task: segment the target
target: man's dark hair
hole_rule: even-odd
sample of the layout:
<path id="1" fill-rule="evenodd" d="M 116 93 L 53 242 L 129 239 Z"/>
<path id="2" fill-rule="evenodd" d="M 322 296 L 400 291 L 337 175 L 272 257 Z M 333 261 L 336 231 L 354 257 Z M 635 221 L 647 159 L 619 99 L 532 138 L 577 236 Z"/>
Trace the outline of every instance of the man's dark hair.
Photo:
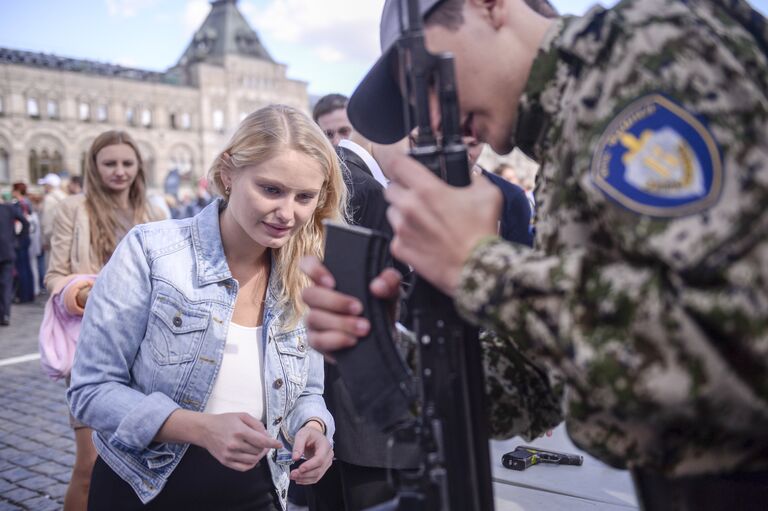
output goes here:
<path id="1" fill-rule="evenodd" d="M 17 192 L 23 196 L 27 196 L 27 186 L 25 183 L 21 182 L 16 182 L 12 184 L 12 190 L 16 192 Z"/>
<path id="2" fill-rule="evenodd" d="M 465 0 L 444 0 L 439 3 L 426 15 L 425 22 L 428 25 L 442 26 L 450 30 L 456 30 L 464 23 L 463 11 Z M 557 11 L 552 5 L 549 0 L 524 0 L 527 5 L 536 12 L 545 17 L 550 18 L 558 17 Z"/>
<path id="3" fill-rule="evenodd" d="M 70 177 L 70 183 L 75 184 L 81 187 L 82 187 L 82 177 L 79 175 L 74 175 Z"/>
<path id="4" fill-rule="evenodd" d="M 348 98 L 342 94 L 332 93 L 334 94 L 329 94 L 319 99 L 313 110 L 313 118 L 316 123 L 319 117 L 327 114 L 339 109 L 343 109 L 347 108 Z"/>

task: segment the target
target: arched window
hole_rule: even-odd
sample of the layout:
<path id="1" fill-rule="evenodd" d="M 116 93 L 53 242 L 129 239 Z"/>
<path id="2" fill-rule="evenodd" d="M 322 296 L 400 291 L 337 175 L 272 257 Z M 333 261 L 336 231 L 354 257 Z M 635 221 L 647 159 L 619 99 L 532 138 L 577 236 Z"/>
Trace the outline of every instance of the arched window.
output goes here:
<path id="1" fill-rule="evenodd" d="M 47 99 L 47 117 L 54 120 L 59 118 L 59 107 L 57 99 Z"/>
<path id="2" fill-rule="evenodd" d="M 33 177 L 33 182 L 36 182 L 38 179 L 43 177 L 51 171 L 50 166 L 50 162 L 51 158 L 47 150 L 44 149 L 41 153 L 38 162 L 38 169 L 34 172 Z"/>
<path id="3" fill-rule="evenodd" d="M 63 160 L 62 156 L 59 151 L 55 151 L 51 159 L 51 166 L 53 172 L 58 173 L 63 170 Z"/>
<path id="4" fill-rule="evenodd" d="M 219 109 L 215 109 L 212 116 L 213 126 L 214 130 L 220 133 L 224 131 L 224 114 L 223 110 Z"/>
<path id="5" fill-rule="evenodd" d="M 34 183 L 49 173 L 60 173 L 63 169 L 63 157 L 57 149 L 50 153 L 47 149 L 43 149 L 39 154 L 35 149 L 31 149 L 29 155 L 29 169 L 30 181 Z"/>
<path id="6" fill-rule="evenodd" d="M 152 111 L 148 108 L 143 108 L 141 112 L 141 124 L 143 127 L 150 128 L 152 125 Z"/>
<path id="7" fill-rule="evenodd" d="M 170 163 L 171 169 L 176 169 L 182 177 L 192 179 L 194 176 L 194 167 L 192 151 L 186 146 L 182 145 L 175 145 L 170 152 Z"/>
<path id="8" fill-rule="evenodd" d="M 29 97 L 27 100 L 27 112 L 29 117 L 34 118 L 40 118 L 39 104 L 37 98 Z"/>
<path id="9" fill-rule="evenodd" d="M 96 120 L 99 122 L 108 122 L 108 106 L 103 103 L 97 105 L 96 112 Z"/>
<path id="10" fill-rule="evenodd" d="M 37 170 L 39 165 L 38 164 L 39 159 L 36 150 L 32 149 L 29 154 L 29 160 L 30 178 L 32 182 L 37 182 L 38 176 L 39 171 Z"/>
<path id="11" fill-rule="evenodd" d="M 78 106 L 78 117 L 80 121 L 86 122 L 90 120 L 91 116 L 91 108 L 89 103 L 85 101 L 81 101 Z"/>
<path id="12" fill-rule="evenodd" d="M 5 183 L 9 183 L 11 179 L 10 176 L 9 153 L 5 148 L 0 148 L 0 182 Z"/>

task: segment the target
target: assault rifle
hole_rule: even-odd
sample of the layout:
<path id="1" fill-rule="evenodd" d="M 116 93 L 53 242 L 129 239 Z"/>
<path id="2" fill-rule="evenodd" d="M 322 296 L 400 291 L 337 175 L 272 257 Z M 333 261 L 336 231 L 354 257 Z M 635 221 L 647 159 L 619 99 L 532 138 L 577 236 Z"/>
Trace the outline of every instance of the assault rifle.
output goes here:
<path id="1" fill-rule="evenodd" d="M 385 331 L 371 339 L 364 339 L 354 348 L 335 354 L 341 374 L 360 413 L 385 426 L 396 442 L 418 442 L 421 448 L 422 460 L 419 471 L 402 473 L 398 483 L 398 496 L 395 501 L 377 506 L 375 510 L 428 511 L 489 511 L 493 508 L 483 370 L 477 330 L 460 320 L 451 299 L 416 275 L 407 302 L 409 325 L 418 343 L 417 391 L 413 391 L 409 375 L 394 358 L 390 338 Z M 429 53 L 425 46 L 421 16 L 417 0 L 400 0 L 400 19 L 405 21 L 397 46 L 399 81 L 404 98 L 404 117 L 407 128 L 416 127 L 415 141 L 410 154 L 451 186 L 468 186 L 471 180 L 466 148 L 463 144 L 453 58 L 449 54 L 436 55 Z M 331 228 L 328 233 L 326 264 L 337 278 L 337 289 L 356 295 L 363 300 L 366 315 L 377 331 L 376 323 L 384 315 L 382 305 L 367 294 L 367 284 L 375 273 L 376 261 L 381 260 L 381 240 L 375 233 Z M 442 127 L 440 135 L 430 125 L 430 87 L 438 94 Z M 355 252 L 361 254 L 367 269 L 365 277 L 355 276 L 343 259 Z M 343 256 L 332 248 L 345 246 Z M 403 419 L 414 407 L 419 411 Z M 374 368 L 373 356 L 379 357 Z"/>
<path id="2" fill-rule="evenodd" d="M 417 508 L 432 511 L 492 510 L 493 506 L 483 372 L 478 331 L 461 320 L 450 298 L 417 275 L 407 305 L 413 331 L 419 344 L 418 370 L 421 386 L 421 414 L 415 430 L 423 450 L 422 472 L 417 480 L 404 481 L 400 509 L 417 509 L 414 505 L 421 497 L 424 505 Z M 400 86 L 405 100 L 403 107 L 407 127 L 416 126 L 415 141 L 410 154 L 448 184 L 459 187 L 470 185 L 471 179 L 466 147 L 463 143 L 453 57 L 448 54 L 435 55 L 428 52 L 425 46 L 422 20 L 418 0 L 400 0 L 401 20 L 407 21 L 397 44 Z M 441 134 L 435 133 L 431 125 L 429 96 L 431 86 L 439 97 Z"/>

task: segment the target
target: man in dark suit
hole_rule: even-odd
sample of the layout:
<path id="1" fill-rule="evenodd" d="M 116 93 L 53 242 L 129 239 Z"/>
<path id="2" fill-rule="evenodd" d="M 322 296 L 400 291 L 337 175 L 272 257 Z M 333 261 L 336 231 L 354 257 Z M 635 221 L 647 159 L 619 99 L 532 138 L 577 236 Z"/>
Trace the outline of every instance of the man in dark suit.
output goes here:
<path id="1" fill-rule="evenodd" d="M 324 397 L 328 408 L 334 416 L 336 427 L 334 451 L 336 459 L 324 477 L 306 493 L 310 511 L 356 511 L 370 507 L 388 500 L 396 496 L 388 481 L 388 470 L 417 469 L 420 456 L 415 445 L 395 445 L 390 453 L 387 448 L 388 436 L 381 432 L 378 427 L 359 416 L 355 410 L 347 389 L 335 365 L 326 364 Z M 385 214 L 387 207 L 381 184 L 375 179 L 365 162 L 356 152 L 340 144 L 336 149 L 342 164 L 346 167 L 345 178 L 350 195 L 352 224 L 376 230 L 391 236 L 392 231 Z M 393 265 L 404 275 L 409 271 L 408 267 L 394 260 Z"/>
<path id="2" fill-rule="evenodd" d="M 533 243 L 533 235 L 530 229 L 532 211 L 524 189 L 493 173 L 487 171 L 477 164 L 479 158 L 485 146 L 473 137 L 464 137 L 464 142 L 467 148 L 470 167 L 476 173 L 480 172 L 501 190 L 503 197 L 503 204 L 499 226 L 499 236 L 508 241 L 525 245 L 531 247 Z"/>
<path id="3" fill-rule="evenodd" d="M 20 209 L 11 204 L 0 203 L 0 327 L 9 325 L 12 296 L 12 272 L 16 258 L 16 250 L 19 238 L 26 237 L 29 230 L 29 224 Z M 22 227 L 21 231 L 17 235 L 15 227 L 16 220 L 20 222 Z"/>

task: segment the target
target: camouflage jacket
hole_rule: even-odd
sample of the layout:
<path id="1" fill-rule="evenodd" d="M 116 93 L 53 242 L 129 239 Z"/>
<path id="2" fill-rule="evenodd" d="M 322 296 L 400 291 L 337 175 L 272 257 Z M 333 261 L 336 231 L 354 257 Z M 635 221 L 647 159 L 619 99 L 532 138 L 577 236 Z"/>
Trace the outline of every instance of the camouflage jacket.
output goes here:
<path id="1" fill-rule="evenodd" d="M 464 318 L 510 338 L 527 356 L 548 362 L 566 379 L 567 429 L 577 445 L 615 467 L 638 467 L 681 475 L 765 468 L 768 464 L 768 33 L 764 19 L 741 0 L 626 0 L 609 10 L 594 8 L 583 18 L 561 19 L 547 35 L 534 64 L 519 112 L 515 143 L 543 164 L 536 184 L 536 248 L 531 250 L 495 239 L 476 248 L 464 268 L 456 302 Z M 508 363 L 501 363 L 496 373 L 507 372 Z"/>

